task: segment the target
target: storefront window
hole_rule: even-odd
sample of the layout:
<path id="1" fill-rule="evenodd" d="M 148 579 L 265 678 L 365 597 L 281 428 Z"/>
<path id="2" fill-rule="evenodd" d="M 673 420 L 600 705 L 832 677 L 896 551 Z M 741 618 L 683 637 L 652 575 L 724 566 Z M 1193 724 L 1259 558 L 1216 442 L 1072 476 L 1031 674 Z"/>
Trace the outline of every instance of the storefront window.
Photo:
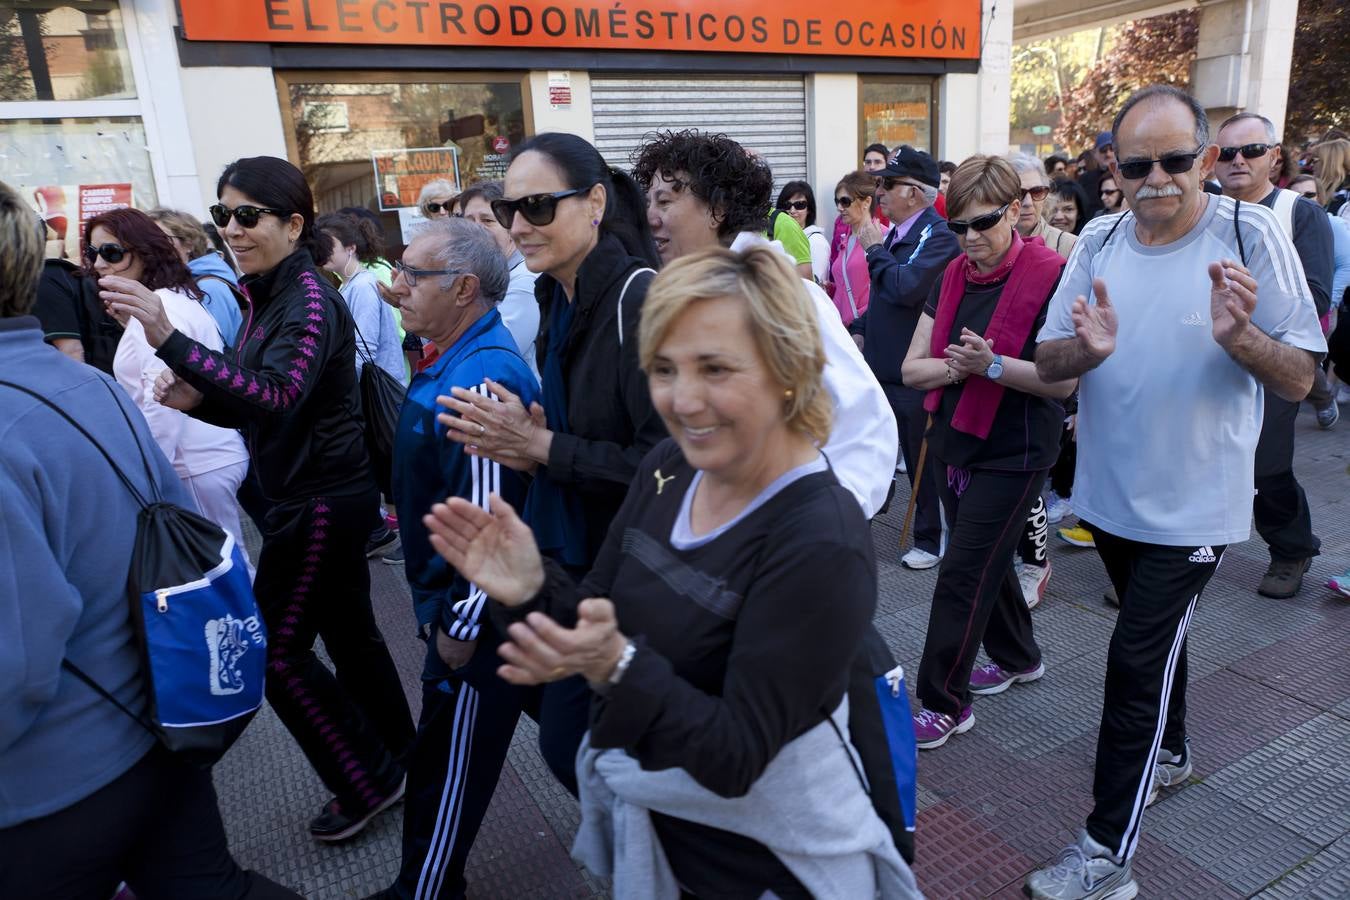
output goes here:
<path id="1" fill-rule="evenodd" d="M 128 99 L 136 96 L 120 10 L 116 0 L 94 0 L 78 3 L 48 1 L 0 5 L 0 101 L 26 101 Z"/>
<path id="2" fill-rule="evenodd" d="M 0 123 L 0 169 L 4 179 L 31 203 L 48 224 L 49 255 L 77 258 L 82 223 L 108 209 L 132 206 L 148 210 L 158 203 L 143 126 L 138 118 L 105 118 L 10 120 Z"/>
<path id="3" fill-rule="evenodd" d="M 502 178 L 511 149 L 525 139 L 527 131 L 522 77 L 509 75 L 499 80 L 453 82 L 425 81 L 375 73 L 342 80 L 314 80 L 314 73 L 292 73 L 282 76 L 297 161 L 312 186 L 321 213 L 349 206 L 362 206 L 382 213 L 391 244 L 406 236 L 422 184 L 441 177 L 460 189 L 477 180 Z"/>
<path id="4" fill-rule="evenodd" d="M 906 144 L 931 153 L 935 152 L 934 141 L 934 83 L 930 80 L 918 81 L 863 77 L 861 81 L 861 143 L 858 155 L 869 144 L 879 142 L 891 148 Z"/>

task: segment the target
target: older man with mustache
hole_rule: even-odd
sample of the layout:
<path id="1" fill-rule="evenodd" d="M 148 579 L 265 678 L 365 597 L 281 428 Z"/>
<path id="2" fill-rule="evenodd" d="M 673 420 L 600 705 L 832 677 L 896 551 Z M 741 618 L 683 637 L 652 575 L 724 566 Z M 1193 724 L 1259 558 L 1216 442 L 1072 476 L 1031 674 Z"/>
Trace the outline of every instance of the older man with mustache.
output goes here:
<path id="1" fill-rule="evenodd" d="M 1227 545 L 1248 539 L 1251 521 L 1255 455 L 1264 389 L 1293 402 L 1306 396 L 1325 343 L 1295 249 L 1268 208 L 1201 192 L 1201 171 L 1212 166 L 1220 148 L 1210 145 L 1204 107 L 1177 87 L 1157 85 L 1133 93 L 1114 120 L 1112 174 L 1125 192 L 1130 211 L 1092 221 L 1081 234 L 1053 298 L 1036 355 L 1038 373 L 1046 382 L 1081 378 L 1074 510 L 1093 527 L 1097 547 L 1122 604 L 1110 645 L 1094 781 L 1095 805 L 1077 842 L 1065 849 L 1056 863 L 1030 876 L 1026 893 L 1041 900 L 1098 900 L 1135 897 L 1139 890 L 1130 871 L 1145 808 L 1162 789 L 1185 783 L 1193 769 L 1186 729 L 1186 635 L 1201 592 L 1213 575 Z"/>

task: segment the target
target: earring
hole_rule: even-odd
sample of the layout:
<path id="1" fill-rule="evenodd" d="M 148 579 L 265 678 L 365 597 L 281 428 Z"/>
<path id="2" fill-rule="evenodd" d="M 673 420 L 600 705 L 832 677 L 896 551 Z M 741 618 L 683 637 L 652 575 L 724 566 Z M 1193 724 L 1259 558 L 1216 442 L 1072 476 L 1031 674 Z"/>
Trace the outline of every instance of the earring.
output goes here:
<path id="1" fill-rule="evenodd" d="M 592 220 L 592 226 L 597 228 L 600 223 L 600 221 L 598 218 Z"/>
<path id="2" fill-rule="evenodd" d="M 794 391 L 790 389 L 784 390 L 784 398 L 791 400 L 794 396 Z"/>

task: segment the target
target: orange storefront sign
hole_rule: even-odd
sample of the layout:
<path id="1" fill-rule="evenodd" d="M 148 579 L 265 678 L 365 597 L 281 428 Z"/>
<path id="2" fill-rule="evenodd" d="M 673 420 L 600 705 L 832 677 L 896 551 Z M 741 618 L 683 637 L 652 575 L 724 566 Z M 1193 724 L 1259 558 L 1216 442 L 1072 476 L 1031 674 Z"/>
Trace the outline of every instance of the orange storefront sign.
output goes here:
<path id="1" fill-rule="evenodd" d="M 703 0 L 571 0 L 469 0 L 465 3 L 430 0 L 179 0 L 187 40 L 304 43 L 733 52 L 976 59 L 980 56 L 980 0 Z"/>

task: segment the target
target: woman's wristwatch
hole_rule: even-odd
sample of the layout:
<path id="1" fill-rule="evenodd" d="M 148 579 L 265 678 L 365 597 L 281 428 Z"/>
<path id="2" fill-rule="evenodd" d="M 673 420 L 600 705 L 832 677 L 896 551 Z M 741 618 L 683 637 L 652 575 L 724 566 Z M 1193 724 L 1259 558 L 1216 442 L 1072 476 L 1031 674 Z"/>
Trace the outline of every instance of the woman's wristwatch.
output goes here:
<path id="1" fill-rule="evenodd" d="M 1001 378 L 1004 371 L 1003 356 L 995 354 L 990 364 L 987 368 L 984 374 L 986 378 L 996 381 Z"/>

